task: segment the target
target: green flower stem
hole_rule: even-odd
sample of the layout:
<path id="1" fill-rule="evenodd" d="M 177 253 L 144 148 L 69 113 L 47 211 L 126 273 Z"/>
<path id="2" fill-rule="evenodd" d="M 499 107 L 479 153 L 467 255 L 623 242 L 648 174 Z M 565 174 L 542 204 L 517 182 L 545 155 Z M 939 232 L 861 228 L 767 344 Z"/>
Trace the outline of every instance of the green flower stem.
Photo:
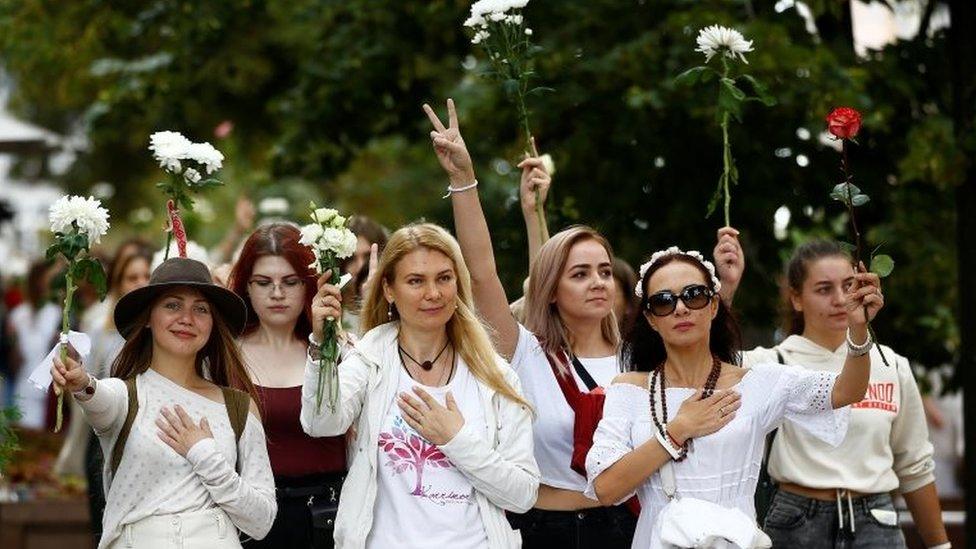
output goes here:
<path id="1" fill-rule="evenodd" d="M 74 293 L 76 289 L 72 274 L 74 263 L 73 261 L 68 264 L 65 277 L 66 279 L 66 290 L 65 303 L 62 315 L 62 335 L 67 336 L 69 332 L 69 317 Z M 63 409 L 64 391 L 59 389 L 56 413 L 56 423 L 54 431 L 57 433 L 61 431 L 63 420 Z M 66 362 L 68 355 L 68 343 L 63 343 L 60 347 L 60 358 L 62 363 Z"/>
<path id="2" fill-rule="evenodd" d="M 857 224 L 855 211 L 853 203 L 852 178 L 849 171 L 848 162 L 848 158 L 847 139 L 842 139 L 842 169 L 844 176 L 844 182 L 846 183 L 847 199 L 845 202 L 848 211 L 850 222 L 850 226 L 854 240 L 855 247 L 854 268 L 855 272 L 861 272 L 862 242 L 861 234 Z M 878 340 L 870 319 L 867 306 L 863 305 L 863 312 L 869 337 L 873 341 L 877 344 Z M 878 345 L 878 351 L 885 366 L 891 367 L 884 353 Z"/>
<path id="3" fill-rule="evenodd" d="M 725 112 L 722 117 L 722 121 L 721 125 L 723 134 L 723 171 L 722 182 L 724 194 L 724 212 L 725 226 L 730 228 L 730 209 L 731 197 L 729 185 L 731 158 L 731 149 L 728 135 L 729 113 Z"/>
<path id="4" fill-rule="evenodd" d="M 166 244 L 164 254 L 164 261 L 168 260 L 169 256 L 169 252 L 172 240 L 172 226 L 167 232 Z M 168 212 L 167 215 L 168 218 Z"/>
<path id="5" fill-rule="evenodd" d="M 529 122 L 529 115 L 525 100 L 528 90 L 528 78 L 527 73 L 529 42 L 524 25 L 513 25 L 494 21 L 490 26 L 490 38 L 480 44 L 485 51 L 496 76 L 502 81 L 515 80 L 518 84 L 514 94 L 514 100 L 517 111 L 518 121 L 524 133 L 526 154 L 539 155 L 532 143 L 532 135 Z M 539 191 L 535 190 L 536 214 L 543 242 L 549 239 L 545 219 L 545 213 Z M 492 47 L 495 37 L 501 37 L 497 42 L 497 48 Z"/>
<path id="6" fill-rule="evenodd" d="M 731 176 L 732 158 L 731 147 L 728 132 L 730 114 L 726 111 L 722 115 L 721 125 L 723 137 L 723 167 L 722 184 L 724 195 L 724 212 L 725 226 L 730 228 L 730 209 L 731 197 L 729 185 L 729 180 Z M 729 78 L 729 67 L 728 62 L 723 54 L 721 58 L 723 67 L 723 79 Z M 720 80 L 720 90 L 722 85 Z"/>
<path id="7" fill-rule="evenodd" d="M 316 411 L 320 413 L 322 404 L 328 392 L 328 404 L 330 412 L 334 413 L 337 407 L 339 394 L 337 364 L 339 354 L 338 337 L 338 319 L 328 320 L 323 324 L 321 346 L 319 352 L 319 369 L 316 387 Z M 320 268 L 323 273 L 327 270 L 331 270 L 330 284 L 337 285 L 340 279 L 338 262 L 330 252 L 327 257 L 320 260 Z"/>
<path id="8" fill-rule="evenodd" d="M 525 104 L 524 91 L 521 82 L 518 91 L 516 94 L 516 104 L 520 123 L 525 136 L 526 154 L 531 154 L 537 157 L 538 153 L 533 144 L 533 140 L 529 124 L 528 110 Z M 541 239 L 544 243 L 548 238 L 544 207 L 541 197 L 541 192 L 537 189 L 534 191 L 536 203 L 536 215 L 539 226 Z"/>

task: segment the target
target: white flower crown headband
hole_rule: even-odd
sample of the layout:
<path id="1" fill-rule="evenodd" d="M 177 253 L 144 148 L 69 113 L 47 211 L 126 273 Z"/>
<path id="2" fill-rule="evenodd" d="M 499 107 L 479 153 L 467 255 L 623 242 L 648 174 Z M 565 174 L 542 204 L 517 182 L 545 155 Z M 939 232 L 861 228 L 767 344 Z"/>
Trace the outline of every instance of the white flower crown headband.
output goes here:
<path id="1" fill-rule="evenodd" d="M 720 292 L 721 288 L 721 284 L 716 274 L 716 270 L 713 263 L 705 259 L 701 253 L 695 250 L 683 251 L 676 246 L 672 246 L 666 249 L 658 251 L 653 254 L 649 260 L 640 266 L 639 275 L 639 279 L 635 288 L 635 295 L 640 298 L 643 298 L 643 283 L 645 275 L 651 266 L 659 260 L 665 257 L 676 255 L 685 255 L 693 258 L 703 265 L 709 273 L 716 293 Z"/>

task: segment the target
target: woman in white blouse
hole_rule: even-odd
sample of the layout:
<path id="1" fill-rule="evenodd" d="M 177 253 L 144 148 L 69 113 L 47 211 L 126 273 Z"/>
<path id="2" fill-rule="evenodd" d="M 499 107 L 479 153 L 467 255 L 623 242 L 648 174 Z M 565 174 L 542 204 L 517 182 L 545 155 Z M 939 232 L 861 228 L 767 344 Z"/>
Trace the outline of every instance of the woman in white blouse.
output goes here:
<path id="1" fill-rule="evenodd" d="M 233 338 L 245 324 L 245 304 L 232 292 L 214 284 L 206 266 L 189 258 L 171 258 L 155 269 L 149 285 L 126 294 L 116 303 L 114 322 L 126 341 L 111 369 L 116 377 L 97 380 L 74 360 L 56 360 L 51 372 L 55 385 L 72 393 L 98 436 L 105 455 L 110 457 L 131 409 L 126 379 L 134 379 L 137 407 L 114 475 L 110 459 L 105 459 L 106 504 L 100 548 L 157 548 L 212 549 L 239 548 L 238 530 L 254 538 L 262 538 L 272 525 L 276 510 L 273 481 L 261 422 L 253 398 L 238 441 L 229 416 L 224 387 L 244 387 L 254 394 Z"/>
<path id="2" fill-rule="evenodd" d="M 870 364 L 866 353 L 871 346 L 866 327 L 865 312 L 873 317 L 883 305 L 876 275 L 858 274 L 846 300 L 850 344 L 847 360 L 840 375 L 775 364 L 758 364 L 748 369 L 735 366 L 739 334 L 730 312 L 717 296 L 720 286 L 712 264 L 697 253 L 670 248 L 655 254 L 642 268 L 637 292 L 643 317 L 625 343 L 625 355 L 633 372 L 622 375 L 608 388 L 604 412 L 587 459 L 588 491 L 606 504 L 622 501 L 636 492 L 643 506 L 632 547 L 769 547 L 769 539 L 755 524 L 753 499 L 766 434 L 787 418 L 829 443 L 838 444 L 845 434 L 850 404 L 864 397 Z"/>
<path id="3" fill-rule="evenodd" d="M 318 364 L 313 335 L 303 389 L 301 420 L 305 431 L 312 436 L 337 436 L 355 424 L 355 446 L 340 499 L 335 529 L 337 548 L 405 548 L 498 549 L 519 547 L 519 538 L 505 520 L 504 511 L 525 512 L 535 501 L 539 475 L 532 451 L 531 409 L 521 395 L 517 375 L 493 350 L 488 334 L 475 314 L 469 273 L 455 239 L 442 228 L 430 223 L 402 227 L 391 236 L 368 287 L 361 318 L 364 335 L 338 365 L 338 403 L 316 402 Z M 314 334 L 321 334 L 324 321 L 340 318 L 340 294 L 335 287 L 323 284 L 312 304 Z"/>

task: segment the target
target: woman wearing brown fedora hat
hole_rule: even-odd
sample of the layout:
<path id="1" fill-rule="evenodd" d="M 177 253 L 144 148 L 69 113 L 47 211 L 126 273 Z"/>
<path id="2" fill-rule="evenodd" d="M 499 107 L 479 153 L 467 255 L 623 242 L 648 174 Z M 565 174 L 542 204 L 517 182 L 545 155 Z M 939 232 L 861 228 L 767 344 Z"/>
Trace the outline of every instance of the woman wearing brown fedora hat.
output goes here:
<path id="1" fill-rule="evenodd" d="M 105 457 L 106 504 L 100 548 L 138 547 L 143 548 L 171 547 L 174 539 L 185 549 L 239 548 L 238 530 L 257 539 L 267 534 L 276 513 L 273 481 L 261 422 L 253 397 L 254 391 L 234 341 L 247 319 L 245 305 L 234 293 L 214 284 L 205 265 L 187 258 L 171 258 L 154 271 L 149 285 L 124 295 L 117 303 L 114 314 L 116 327 L 127 340 L 111 368 L 114 377 L 96 381 L 76 360 L 56 361 L 51 373 L 57 387 L 73 394 L 99 438 Z"/>

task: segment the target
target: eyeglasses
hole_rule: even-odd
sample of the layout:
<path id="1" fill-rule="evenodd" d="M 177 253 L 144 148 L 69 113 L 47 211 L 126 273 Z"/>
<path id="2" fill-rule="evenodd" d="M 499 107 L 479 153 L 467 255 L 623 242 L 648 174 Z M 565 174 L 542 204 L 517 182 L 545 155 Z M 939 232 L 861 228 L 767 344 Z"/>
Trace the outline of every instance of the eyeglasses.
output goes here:
<path id="1" fill-rule="evenodd" d="M 686 286 L 679 294 L 666 290 L 653 294 L 649 297 L 645 308 L 655 316 L 662 317 L 672 314 L 676 309 L 679 298 L 689 309 L 698 310 L 707 307 L 716 293 L 703 284 Z"/>
<path id="2" fill-rule="evenodd" d="M 304 281 L 296 277 L 283 279 L 277 283 L 269 279 L 256 279 L 249 282 L 250 286 L 260 292 L 268 295 L 272 295 L 276 288 L 280 288 L 283 294 L 295 294 L 304 291 Z"/>

